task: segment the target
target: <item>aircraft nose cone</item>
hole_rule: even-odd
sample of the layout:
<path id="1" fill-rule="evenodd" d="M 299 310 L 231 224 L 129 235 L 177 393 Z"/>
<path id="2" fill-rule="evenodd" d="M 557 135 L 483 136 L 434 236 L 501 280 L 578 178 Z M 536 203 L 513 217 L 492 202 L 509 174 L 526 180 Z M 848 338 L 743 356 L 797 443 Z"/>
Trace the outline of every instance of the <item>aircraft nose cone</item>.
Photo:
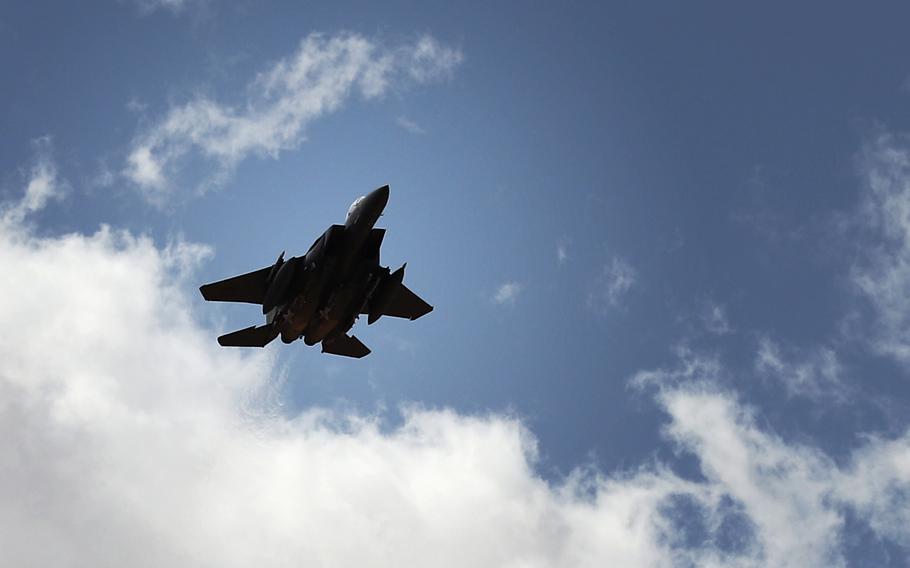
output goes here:
<path id="1" fill-rule="evenodd" d="M 368 195 L 366 199 L 366 207 L 373 219 L 377 219 L 384 209 L 389 199 L 389 186 L 386 185 L 375 190 Z"/>
<path id="2" fill-rule="evenodd" d="M 384 209 L 388 201 L 390 192 L 388 184 L 373 191 L 369 196 L 370 200 L 380 209 Z"/>

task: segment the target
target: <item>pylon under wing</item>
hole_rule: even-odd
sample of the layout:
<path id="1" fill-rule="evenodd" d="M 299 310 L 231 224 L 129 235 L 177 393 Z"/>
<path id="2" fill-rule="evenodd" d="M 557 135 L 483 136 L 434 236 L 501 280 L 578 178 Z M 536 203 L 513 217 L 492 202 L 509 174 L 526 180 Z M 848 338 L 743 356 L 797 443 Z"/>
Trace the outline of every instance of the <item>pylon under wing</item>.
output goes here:
<path id="1" fill-rule="evenodd" d="M 361 358 L 369 354 L 372 351 L 367 347 L 355 336 L 340 335 L 332 338 L 328 338 L 322 342 L 322 352 L 327 353 L 355 358 Z"/>
<path id="2" fill-rule="evenodd" d="M 275 327 L 270 324 L 257 327 L 253 326 L 235 331 L 218 337 L 218 343 L 223 346 L 238 347 L 264 347 L 278 336 L 279 333 Z"/>

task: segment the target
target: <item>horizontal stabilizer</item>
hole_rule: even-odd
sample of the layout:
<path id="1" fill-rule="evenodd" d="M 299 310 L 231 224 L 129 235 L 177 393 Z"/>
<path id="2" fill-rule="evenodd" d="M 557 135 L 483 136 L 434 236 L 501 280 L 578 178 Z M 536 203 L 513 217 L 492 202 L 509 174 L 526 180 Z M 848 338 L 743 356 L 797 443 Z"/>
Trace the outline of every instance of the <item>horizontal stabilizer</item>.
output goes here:
<path id="1" fill-rule="evenodd" d="M 432 311 L 433 307 L 426 302 L 405 286 L 404 284 L 400 284 L 398 292 L 392 300 L 389 306 L 385 311 L 385 315 L 410 319 L 415 320 Z"/>
<path id="2" fill-rule="evenodd" d="M 271 266 L 259 270 L 201 286 L 200 291 L 205 300 L 210 301 L 237 302 L 261 304 L 268 288 L 268 280 L 272 267 Z"/>
<path id="3" fill-rule="evenodd" d="M 403 284 L 399 283 L 393 291 L 387 305 L 383 307 L 381 315 L 403 318 L 411 320 L 415 320 L 432 311 L 434 308 L 418 296 Z M 370 314 L 368 304 L 361 313 Z"/>
<path id="4" fill-rule="evenodd" d="M 218 337 L 218 343 L 223 346 L 244 347 L 263 347 L 276 338 L 279 332 L 271 325 L 264 325 L 259 327 L 253 326 L 226 334 Z"/>
<path id="5" fill-rule="evenodd" d="M 372 351 L 367 347 L 354 336 L 341 335 L 333 338 L 322 341 L 322 352 L 343 356 L 355 358 L 361 358 L 369 354 Z"/>

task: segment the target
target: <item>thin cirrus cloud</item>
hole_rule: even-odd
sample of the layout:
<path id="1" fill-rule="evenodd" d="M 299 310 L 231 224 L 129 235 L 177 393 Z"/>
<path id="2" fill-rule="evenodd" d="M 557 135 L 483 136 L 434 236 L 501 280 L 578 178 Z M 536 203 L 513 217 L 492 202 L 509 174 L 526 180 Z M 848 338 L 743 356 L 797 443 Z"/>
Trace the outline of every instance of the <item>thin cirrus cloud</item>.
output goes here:
<path id="1" fill-rule="evenodd" d="M 145 15 L 160 11 L 169 12 L 174 15 L 181 15 L 187 12 L 189 8 L 204 8 L 209 2 L 209 0 L 120 0 L 126 1 L 137 7 L 140 14 Z"/>
<path id="2" fill-rule="evenodd" d="M 504 283 L 498 287 L 492 299 L 496 304 L 503 305 L 514 305 L 523 288 L 522 284 L 516 281 L 510 281 Z"/>
<path id="3" fill-rule="evenodd" d="M 449 78 L 464 58 L 459 49 L 447 46 L 427 34 L 412 42 L 390 47 L 354 33 L 342 33 L 334 35 L 311 34 L 302 41 L 298 50 L 260 73 L 249 83 L 245 100 L 237 105 L 224 104 L 202 95 L 173 108 L 134 138 L 123 173 L 152 202 L 164 202 L 173 190 L 175 178 L 190 157 L 200 157 L 211 166 L 212 173 L 199 185 L 202 190 L 218 185 L 227 180 L 238 163 L 250 155 L 276 157 L 280 152 L 296 148 L 305 138 L 305 129 L 314 120 L 338 110 L 355 95 L 367 100 L 382 96 L 395 85 L 425 84 Z"/>
<path id="4" fill-rule="evenodd" d="M 768 337 L 762 337 L 759 341 L 759 347 L 755 359 L 755 367 L 760 376 L 770 379 L 782 385 L 788 396 L 793 397 L 799 396 L 819 400 L 842 403 L 847 401 L 849 390 L 844 378 L 845 372 L 835 351 L 826 347 L 818 347 L 806 354 L 795 353 L 791 349 L 787 354 L 781 345 Z"/>
<path id="5" fill-rule="evenodd" d="M 702 322 L 705 328 L 709 333 L 720 336 L 726 335 L 733 333 L 734 329 L 729 322 L 726 307 L 723 305 L 709 300 L 704 307 L 701 316 Z"/>
<path id="6" fill-rule="evenodd" d="M 1 217 L 5 223 L 21 223 L 28 215 L 44 208 L 50 200 L 61 200 L 69 192 L 69 184 L 58 176 L 57 168 L 52 158 L 52 140 L 48 135 L 32 141 L 33 150 L 35 155 L 34 162 L 29 171 L 29 177 L 26 183 L 23 197 L 15 203 L 7 204 L 0 208 Z"/>
<path id="7" fill-rule="evenodd" d="M 566 236 L 557 241 L 556 250 L 557 264 L 562 267 L 569 259 L 569 251 L 570 241 Z"/>
<path id="8" fill-rule="evenodd" d="M 426 134 L 427 132 L 425 129 L 415 122 L 405 116 L 399 116 L 396 120 L 396 124 L 408 132 L 415 134 Z"/>
<path id="9" fill-rule="evenodd" d="M 904 364 L 910 364 L 910 296 L 906 293 L 910 286 L 910 136 L 882 131 L 867 141 L 861 154 L 860 169 L 864 184 L 864 201 L 860 216 L 861 225 L 873 236 L 861 257 L 852 268 L 852 281 L 860 295 L 868 300 L 876 315 L 870 340 L 873 348 L 877 351 L 895 358 Z"/>
<path id="10" fill-rule="evenodd" d="M 608 263 L 602 269 L 593 282 L 587 298 L 588 307 L 598 313 L 605 314 L 611 310 L 621 308 L 623 300 L 636 283 L 638 279 L 637 270 L 623 258 L 616 256 Z"/>

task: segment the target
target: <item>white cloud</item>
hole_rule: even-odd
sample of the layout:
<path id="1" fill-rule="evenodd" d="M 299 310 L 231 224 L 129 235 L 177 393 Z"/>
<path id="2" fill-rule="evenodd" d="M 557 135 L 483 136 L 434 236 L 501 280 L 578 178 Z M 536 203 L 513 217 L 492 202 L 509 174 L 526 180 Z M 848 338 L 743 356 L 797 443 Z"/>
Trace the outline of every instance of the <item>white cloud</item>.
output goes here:
<path id="1" fill-rule="evenodd" d="M 56 166 L 52 158 L 52 146 L 50 137 L 41 137 L 32 142 L 35 154 L 34 163 L 30 170 L 22 198 L 17 202 L 0 207 L 3 223 L 21 223 L 29 214 L 43 209 L 50 200 L 60 200 L 69 190 L 69 185 L 66 181 L 59 178 Z"/>
<path id="2" fill-rule="evenodd" d="M 505 304 L 512 305 L 516 302 L 518 296 L 522 290 L 522 285 L 518 282 L 512 280 L 501 285 L 493 296 L 493 301 L 498 304 L 503 305 Z"/>
<path id="3" fill-rule="evenodd" d="M 399 116 L 396 120 L 396 124 L 405 130 L 413 134 L 426 134 L 427 131 L 415 122 L 412 120 L 404 116 Z"/>
<path id="4" fill-rule="evenodd" d="M 562 266 L 568 261 L 569 257 L 568 251 L 570 243 L 569 238 L 563 237 L 557 241 L 556 252 L 558 266 Z"/>
<path id="5" fill-rule="evenodd" d="M 250 155 L 277 157 L 280 152 L 296 148 L 305 138 L 305 129 L 316 118 L 336 111 L 357 92 L 364 100 L 379 97 L 395 86 L 440 80 L 449 77 L 462 60 L 461 51 L 442 44 L 430 36 L 422 36 L 416 42 L 389 48 L 354 33 L 332 35 L 312 34 L 306 37 L 295 54 L 280 60 L 257 76 L 248 86 L 245 100 L 239 105 L 223 104 L 201 95 L 182 105 L 173 107 L 158 121 L 134 138 L 124 173 L 152 202 L 160 202 L 172 192 L 174 178 L 188 157 L 194 154 L 214 164 L 214 173 L 202 183 L 201 189 L 224 182 L 238 163 Z"/>
<path id="6" fill-rule="evenodd" d="M 129 112 L 141 115 L 145 113 L 148 108 L 148 104 L 144 102 L 137 97 L 131 97 L 127 102 L 125 106 Z"/>
<path id="7" fill-rule="evenodd" d="M 661 389 L 692 383 L 719 383 L 722 367 L 717 357 L 712 357 L 704 355 L 697 355 L 690 349 L 684 346 L 679 346 L 673 350 L 679 362 L 675 369 L 667 369 L 643 370 L 636 372 L 629 382 L 630 386 L 639 389 L 654 387 Z"/>
<path id="8" fill-rule="evenodd" d="M 870 437 L 864 446 L 856 452 L 850 466 L 839 473 L 837 492 L 840 499 L 852 503 L 869 522 L 875 532 L 905 547 L 910 547 L 910 534 L 906 529 L 910 524 L 910 430 L 901 437 L 893 440 L 886 440 L 879 437 Z M 905 561 L 910 561 L 910 554 L 905 554 Z"/>
<path id="9" fill-rule="evenodd" d="M 734 331 L 728 320 L 725 306 L 711 301 L 705 305 L 701 318 L 703 323 L 708 332 L 717 335 L 728 335 Z"/>
<path id="10" fill-rule="evenodd" d="M 550 485 L 535 473 L 536 441 L 517 419 L 503 415 L 463 416 L 448 410 L 406 409 L 402 426 L 384 429 L 379 418 L 313 408 L 293 417 L 282 414 L 275 398 L 277 368 L 270 352 L 221 349 L 213 339 L 217 333 L 194 320 L 187 278 L 208 249 L 179 241 L 160 250 L 150 239 L 103 227 L 93 235 L 36 236 L 15 221 L 0 226 L 0 266 L 15 266 L 0 279 L 0 424 L 4 447 L 0 457 L 0 564 L 6 566 L 355 566 L 593 566 L 606 562 L 629 566 L 668 565 L 670 557 L 661 505 L 672 495 L 692 486 L 656 468 L 613 477 L 579 469 L 563 482 Z"/>
<path id="11" fill-rule="evenodd" d="M 383 341 L 391 347 L 393 347 L 398 351 L 408 354 L 413 357 L 417 354 L 418 344 L 413 340 L 389 333 L 387 333 L 382 336 Z"/>
<path id="12" fill-rule="evenodd" d="M 588 307 L 605 315 L 609 310 L 621 307 L 621 302 L 637 281 L 637 271 L 626 261 L 620 257 L 614 257 L 610 264 L 606 265 L 594 280 L 592 288 L 588 295 L 587 302 Z"/>
<path id="13" fill-rule="evenodd" d="M 175 14 L 179 14 L 185 9 L 192 4 L 201 4 L 207 0 L 133 0 L 133 3 L 138 6 L 143 13 L 150 13 L 160 9 L 169 11 Z"/>
<path id="14" fill-rule="evenodd" d="M 113 186 L 116 180 L 116 174 L 108 165 L 106 161 L 100 159 L 95 175 L 87 182 L 92 186 L 104 188 L 108 188 Z"/>
<path id="15" fill-rule="evenodd" d="M 664 432 L 684 451 L 696 457 L 705 478 L 703 493 L 717 500 L 730 499 L 743 516 L 741 520 L 746 529 L 740 536 L 743 551 L 734 559 L 746 565 L 784 567 L 845 566 L 844 549 L 845 512 L 850 509 L 880 537 L 904 546 L 910 543 L 905 531 L 910 491 L 910 433 L 891 441 L 873 438 L 855 450 L 842 468 L 816 448 L 800 443 L 787 441 L 761 427 L 755 410 L 738 402 L 735 396 L 717 386 L 717 380 L 724 372 L 715 359 L 699 357 L 683 350 L 680 368 L 639 373 L 631 381 L 637 387 L 658 386 L 658 400 L 671 418 Z M 709 536 L 724 523 L 722 508 L 710 509 L 708 500 L 703 502 L 704 520 Z"/>
<path id="16" fill-rule="evenodd" d="M 839 534 L 842 524 L 841 513 L 827 502 L 831 493 L 833 464 L 814 449 L 788 445 L 758 428 L 750 411 L 739 406 L 730 396 L 697 387 L 685 387 L 664 392 L 659 398 L 672 419 L 667 434 L 688 451 L 697 456 L 709 486 L 741 505 L 744 514 L 754 527 L 756 556 L 764 557 L 764 565 L 782 567 L 837 566 L 843 564 L 839 552 Z"/>
<path id="17" fill-rule="evenodd" d="M 464 57 L 461 51 L 450 48 L 440 43 L 428 34 L 420 37 L 414 46 L 403 46 L 399 48 L 397 56 L 403 64 L 404 68 L 413 80 L 419 83 L 425 83 L 448 78 L 456 67 L 462 63 Z"/>
<path id="18" fill-rule="evenodd" d="M 875 329 L 871 340 L 874 348 L 882 353 L 890 355 L 905 363 L 910 363 L 910 295 L 906 294 L 910 287 L 910 137 L 881 133 L 866 143 L 860 164 L 865 183 L 864 202 L 861 218 L 865 227 L 874 233 L 874 243 L 867 246 L 863 256 L 852 268 L 852 280 L 860 293 L 868 299 L 876 315 Z"/>
<path id="19" fill-rule="evenodd" d="M 718 362 L 682 351 L 680 368 L 638 374 L 636 385 L 658 385 L 657 401 L 667 413 L 666 437 L 699 462 L 704 479 L 686 480 L 659 463 L 612 474 L 581 467 L 560 482 L 548 483 L 536 473 L 536 439 L 516 418 L 499 414 L 465 416 L 446 409 L 405 408 L 403 424 L 389 430 L 378 417 L 313 408 L 292 417 L 281 412 L 273 351 L 222 350 L 213 340 L 217 332 L 194 320 L 188 279 L 208 248 L 178 241 L 161 249 L 147 238 L 105 228 L 92 235 L 35 236 L 16 219 L 0 224 L 0 266 L 14 266 L 0 280 L 0 481 L 0 564 L 7 566 L 403 566 L 749 566 L 842 566 L 843 509 L 850 506 L 879 536 L 904 544 L 910 474 L 910 435 L 893 440 L 870 439 L 840 468 L 816 449 L 786 441 L 760 427 L 752 411 L 712 384 L 723 372 Z M 704 526 L 705 539 L 690 540 L 685 530 L 695 522 Z M 732 522 L 740 527 L 733 545 L 721 538 Z"/>
<path id="20" fill-rule="evenodd" d="M 763 376 L 780 383 L 785 389 L 789 396 L 803 396 L 815 399 L 825 399 L 835 402 L 847 402 L 848 389 L 843 377 L 843 369 L 835 351 L 826 347 L 820 347 L 805 355 L 790 351 L 785 357 L 780 345 L 767 337 L 762 337 L 759 342 L 759 348 L 755 363 L 756 370 Z"/>

